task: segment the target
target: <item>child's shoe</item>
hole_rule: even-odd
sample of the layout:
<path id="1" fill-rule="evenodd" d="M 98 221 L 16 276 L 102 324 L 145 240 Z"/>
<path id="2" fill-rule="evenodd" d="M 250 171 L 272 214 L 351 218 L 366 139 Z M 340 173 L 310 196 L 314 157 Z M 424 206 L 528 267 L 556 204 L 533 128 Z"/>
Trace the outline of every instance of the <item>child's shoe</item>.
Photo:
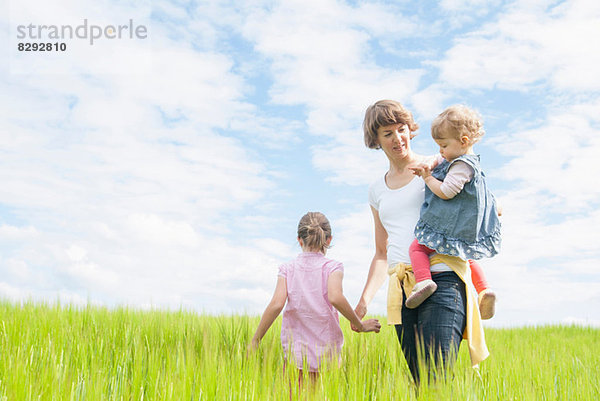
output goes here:
<path id="1" fill-rule="evenodd" d="M 482 320 L 486 320 L 490 319 L 494 316 L 495 312 L 496 294 L 490 289 L 485 289 L 479 293 L 479 307 L 480 313 Z"/>
<path id="2" fill-rule="evenodd" d="M 432 294 L 436 291 L 437 285 L 432 279 L 427 279 L 420 282 L 417 282 L 412 291 L 410 295 L 406 300 L 405 305 L 408 308 L 412 309 L 416 308 L 423 302 Z"/>

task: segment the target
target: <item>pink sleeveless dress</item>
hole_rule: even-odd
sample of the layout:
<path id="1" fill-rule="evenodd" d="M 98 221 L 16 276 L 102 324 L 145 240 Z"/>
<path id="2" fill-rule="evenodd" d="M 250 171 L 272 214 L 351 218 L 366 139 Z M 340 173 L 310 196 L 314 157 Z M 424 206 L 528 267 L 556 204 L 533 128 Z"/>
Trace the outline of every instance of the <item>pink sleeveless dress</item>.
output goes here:
<path id="1" fill-rule="evenodd" d="M 337 270 L 343 271 L 343 263 L 327 258 L 322 254 L 317 252 L 302 252 L 294 260 L 279 267 L 279 275 L 286 279 L 288 300 L 283 315 L 281 334 L 281 339 L 286 361 L 294 361 L 299 369 L 303 369 L 304 362 L 311 372 L 317 372 L 323 358 L 338 360 L 343 343 L 343 334 L 340 326 L 338 313 L 328 300 L 327 287 L 328 278 L 331 273 Z"/>

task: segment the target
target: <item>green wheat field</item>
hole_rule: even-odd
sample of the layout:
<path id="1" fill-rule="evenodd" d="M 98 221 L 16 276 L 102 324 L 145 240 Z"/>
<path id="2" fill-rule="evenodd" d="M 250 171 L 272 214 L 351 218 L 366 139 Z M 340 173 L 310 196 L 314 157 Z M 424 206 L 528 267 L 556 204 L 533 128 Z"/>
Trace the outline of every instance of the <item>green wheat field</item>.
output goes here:
<path id="1" fill-rule="evenodd" d="M 291 369 L 283 370 L 283 356 L 279 340 L 280 318 L 274 323 L 257 352 L 247 352 L 247 346 L 260 317 L 242 315 L 220 316 L 200 315 L 190 311 L 143 311 L 125 308 L 79 307 L 31 303 L 13 303 L 0 301 L 0 400 L 345 400 L 600 400 L 600 329 L 575 326 L 558 326 L 506 329 L 485 329 L 491 356 L 482 363 L 478 372 L 471 369 L 465 343 L 462 344 L 457 364 L 446 380 L 424 385 L 417 392 L 413 385 L 392 327 L 384 326 L 379 334 L 359 334 L 351 332 L 347 321 L 342 322 L 345 338 L 341 366 L 325 367 L 315 383 L 297 387 L 298 371 Z"/>

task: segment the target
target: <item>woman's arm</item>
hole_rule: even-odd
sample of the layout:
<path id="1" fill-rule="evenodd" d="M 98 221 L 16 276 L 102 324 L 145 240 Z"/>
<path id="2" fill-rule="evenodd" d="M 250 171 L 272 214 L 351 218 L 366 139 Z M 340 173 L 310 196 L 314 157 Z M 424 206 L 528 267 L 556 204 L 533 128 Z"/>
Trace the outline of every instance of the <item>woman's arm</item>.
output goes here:
<path id="1" fill-rule="evenodd" d="M 358 304 L 355 309 L 357 316 L 362 319 L 367 314 L 367 307 L 380 287 L 385 282 L 387 274 L 387 243 L 388 235 L 380 220 L 378 212 L 371 205 L 371 210 L 374 218 L 375 240 L 375 254 L 372 260 L 365 286 Z"/>
<path id="2" fill-rule="evenodd" d="M 342 285 L 343 275 L 342 271 L 338 270 L 331 273 L 329 276 L 327 284 L 328 290 L 328 298 L 331 304 L 345 317 L 350 321 L 352 327 L 353 327 L 360 332 L 368 332 L 372 331 L 379 332 L 381 326 L 377 319 L 370 319 L 363 321 L 357 315 L 347 300 L 343 293 Z"/>
<path id="3" fill-rule="evenodd" d="M 252 348 L 256 348 L 285 305 L 287 298 L 287 287 L 286 280 L 283 276 L 278 276 L 276 287 L 274 294 L 270 302 L 266 308 L 262 316 L 256 331 L 252 339 L 251 346 Z"/>

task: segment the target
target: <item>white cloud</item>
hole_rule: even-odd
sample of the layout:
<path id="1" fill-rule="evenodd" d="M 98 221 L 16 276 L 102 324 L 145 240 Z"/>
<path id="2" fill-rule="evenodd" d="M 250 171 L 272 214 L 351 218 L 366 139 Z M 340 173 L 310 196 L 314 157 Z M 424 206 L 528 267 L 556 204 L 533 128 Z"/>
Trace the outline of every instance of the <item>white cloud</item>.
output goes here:
<path id="1" fill-rule="evenodd" d="M 414 107 L 414 117 L 420 116 L 425 119 L 432 119 L 440 113 L 447 106 L 447 102 L 451 95 L 450 91 L 443 85 L 438 83 L 435 83 L 414 94 L 411 98 L 411 103 Z M 425 129 L 426 133 L 429 130 Z"/>
<path id="2" fill-rule="evenodd" d="M 243 30 L 244 35 L 255 43 L 256 48 L 259 52 L 272 60 L 276 82 L 271 92 L 275 100 L 286 103 L 303 103 L 323 105 L 330 102 L 346 104 L 354 98 L 364 93 L 356 89 L 368 88 L 380 80 L 389 84 L 397 84 L 401 87 L 393 89 L 400 92 L 408 80 L 398 79 L 402 72 L 382 69 L 369 59 L 368 41 L 375 35 L 390 33 L 389 29 L 401 31 L 405 29 L 405 34 L 415 31 L 416 27 L 412 26 L 407 30 L 400 17 L 393 17 L 383 9 L 372 5 L 367 5 L 362 8 L 354 8 L 332 1 L 314 3 L 312 7 L 291 3 L 281 4 L 269 12 L 257 11 L 249 15 Z M 384 18 L 395 20 L 382 31 L 384 24 L 375 23 Z"/>
<path id="3" fill-rule="evenodd" d="M 262 137 L 274 137 L 275 124 L 283 122 L 264 115 L 244 99 L 247 88 L 242 77 L 235 73 L 233 58 L 214 49 L 195 50 L 190 42 L 176 42 L 165 33 L 165 25 L 154 21 L 150 51 L 142 42 L 129 43 L 125 53 L 111 58 L 98 46 L 92 47 L 99 59 L 88 60 L 85 53 L 74 51 L 53 66 L 61 74 L 49 75 L 41 64 L 2 76 L 0 103 L 5 112 L 0 133 L 3 155 L 0 165 L 2 203 L 20 223 L 0 225 L 0 235 L 5 239 L 0 264 L 3 294 L 12 298 L 68 299 L 78 303 L 91 302 L 203 307 L 213 311 L 227 310 L 229 299 L 220 297 L 219 288 L 246 288 L 246 295 L 238 298 L 256 309 L 253 286 L 270 282 L 272 275 L 247 273 L 277 266 L 271 254 L 281 254 L 281 249 L 254 250 L 227 237 L 240 234 L 235 215 L 257 204 L 275 183 L 264 162 L 240 137 L 220 134 L 233 126 L 240 130 L 250 127 Z M 78 19 L 85 8 L 79 3 L 46 17 L 48 21 Z M 151 56 L 150 69 L 130 75 L 131 60 Z M 99 73 L 97 62 L 107 65 L 121 62 L 128 68 L 109 74 Z M 102 6 L 97 21 L 110 20 L 111 14 Z M 290 124 L 288 137 L 292 140 L 298 125 Z M 127 11 L 118 9 L 115 15 L 129 15 Z M 37 20 L 42 16 L 26 15 Z"/>
<path id="4" fill-rule="evenodd" d="M 500 1 L 474 0 L 442 0 L 439 4 L 441 8 L 450 11 L 466 11 L 471 10 L 476 11 L 484 9 L 494 4 L 497 5 Z"/>
<path id="5" fill-rule="evenodd" d="M 349 131 L 347 134 L 347 140 L 342 143 L 337 143 L 334 145 L 315 146 L 313 149 L 313 155 L 312 162 L 315 167 L 329 174 L 328 180 L 337 184 L 356 185 L 367 185 L 374 181 L 377 174 L 383 174 L 388 167 L 389 163 L 381 151 L 368 149 L 364 145 L 363 139 L 360 133 Z"/>
<path id="6" fill-rule="evenodd" d="M 362 137 L 360 126 L 364 112 L 369 104 L 382 98 L 409 99 L 411 94 L 415 93 L 423 71 L 418 69 L 384 68 L 376 64 L 368 41 L 375 38 L 396 35 L 400 38 L 418 33 L 418 25 L 414 17 L 404 17 L 388 8 L 374 4 L 352 7 L 339 2 L 316 2 L 310 7 L 293 3 L 280 4 L 269 10 L 257 10 L 250 13 L 242 30 L 244 36 L 253 42 L 257 51 L 270 60 L 274 82 L 269 92 L 274 103 L 305 106 L 309 133 L 331 139 L 313 148 L 313 164 L 330 175 L 332 181 L 356 184 L 365 184 L 365 166 L 378 166 L 382 164 L 361 145 Z"/>
<path id="7" fill-rule="evenodd" d="M 458 28 L 470 25 L 472 26 L 484 21 L 484 18 L 493 8 L 498 7 L 501 1 L 497 0 L 492 1 L 488 0 L 442 0 L 439 4 L 440 9 L 448 16 L 445 20 L 451 28 Z"/>
<path id="8" fill-rule="evenodd" d="M 156 244 L 162 246 L 173 244 L 189 247 L 197 246 L 201 246 L 201 239 L 190 224 L 186 221 L 174 222 L 164 221 L 161 216 L 137 213 L 130 215 L 127 222 L 132 234 L 138 238 L 151 244 Z"/>
<path id="9" fill-rule="evenodd" d="M 0 294 L 6 299 L 15 301 L 23 299 L 27 295 L 23 289 L 19 287 L 10 285 L 4 282 L 0 282 Z"/>
<path id="10" fill-rule="evenodd" d="M 564 316 L 576 317 L 582 320 L 592 321 L 598 319 L 600 284 L 597 279 L 583 279 L 577 280 L 575 275 L 569 269 L 569 265 L 580 262 L 574 259 L 557 258 L 553 260 L 562 267 L 558 270 L 539 268 L 532 268 L 532 263 L 518 258 L 524 253 L 509 253 L 505 248 L 501 257 L 486 261 L 482 263 L 490 284 L 498 296 L 498 300 L 496 317 L 485 324 L 492 326 L 510 326 L 526 324 L 555 324 L 564 323 Z"/>
<path id="11" fill-rule="evenodd" d="M 509 133 L 490 141 L 498 151 L 513 158 L 498 170 L 489 173 L 507 180 L 521 181 L 517 188 L 525 196 L 532 194 L 540 195 L 539 199 L 554 213 L 571 214 L 576 210 L 586 213 L 600 197 L 600 189 L 594 185 L 589 185 L 589 177 L 600 175 L 600 167 L 596 161 L 600 145 L 600 132 L 597 127 L 600 121 L 597 115 L 590 114 L 591 108 L 600 107 L 600 101 L 560 107 L 555 110 L 548 110 L 548 116 L 544 125 L 531 129 Z"/>
<path id="12" fill-rule="evenodd" d="M 85 231 L 80 238 L 67 234 L 60 235 L 44 232 L 34 240 L 18 243 L 10 252 L 13 256 L 0 258 L 2 295 L 14 299 L 54 299 L 57 294 L 75 300 L 82 300 L 109 305 L 150 305 L 175 308 L 182 306 L 214 313 L 231 310 L 257 313 L 264 308 L 274 287 L 278 265 L 296 254 L 298 250 L 280 241 L 268 238 L 255 239 L 244 243 L 236 243 L 223 236 L 208 236 L 198 231 L 192 231 L 186 222 L 167 221 L 163 218 L 134 215 L 132 220 L 140 231 L 129 231 L 113 222 L 117 238 L 107 238 Z"/>
<path id="13" fill-rule="evenodd" d="M 486 89 L 499 88 L 524 91 L 547 80 L 557 89 L 568 91 L 594 91 L 600 89 L 600 78 L 595 72 L 597 66 L 600 62 L 600 49 L 596 39 L 600 34 L 600 27 L 597 23 L 600 12 L 600 7 L 597 2 L 586 0 L 579 0 L 552 6 L 548 11 L 538 4 L 533 5 L 519 2 L 513 3 L 506 13 L 498 16 L 495 23 L 486 24 L 480 32 L 472 32 L 456 40 L 454 46 L 448 50 L 444 59 L 438 63 L 441 70 L 441 78 L 446 84 L 459 88 L 481 88 Z"/>
<path id="14" fill-rule="evenodd" d="M 39 233 L 35 228 L 31 226 L 23 227 L 19 227 L 6 224 L 2 224 L 0 227 L 0 239 L 4 242 L 15 240 L 23 240 L 32 238 L 36 237 Z"/>

